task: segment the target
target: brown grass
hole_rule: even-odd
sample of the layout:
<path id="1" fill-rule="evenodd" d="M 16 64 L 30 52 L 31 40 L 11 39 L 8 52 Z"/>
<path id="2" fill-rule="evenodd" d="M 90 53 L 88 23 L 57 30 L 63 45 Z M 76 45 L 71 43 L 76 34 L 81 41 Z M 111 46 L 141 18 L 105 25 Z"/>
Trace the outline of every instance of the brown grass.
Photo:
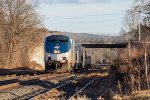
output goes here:
<path id="1" fill-rule="evenodd" d="M 141 91 L 133 92 L 132 94 L 127 96 L 128 95 L 123 96 L 119 96 L 120 99 L 114 99 L 117 100 L 149 100 L 150 98 L 150 90 L 143 90 Z M 118 97 L 117 95 L 116 97 Z M 114 95 L 114 97 L 115 97 L 115 96 Z"/>
<path id="2" fill-rule="evenodd" d="M 40 70 L 38 71 L 44 70 L 43 66 L 39 64 L 38 64 L 34 61 L 29 64 L 29 68 L 36 70 Z"/>
<path id="3" fill-rule="evenodd" d="M 142 99 L 150 98 L 150 90 L 142 90 L 144 91 L 134 92 L 132 93 L 131 98 L 132 99 L 139 99 L 137 98 L 141 99 L 144 98 Z"/>
<path id="4" fill-rule="evenodd" d="M 84 95 L 85 96 L 80 96 L 78 95 L 75 99 L 75 97 L 70 100 L 90 100 L 92 99 L 88 98 Z"/>
<path id="5" fill-rule="evenodd" d="M 103 73 L 92 73 L 86 76 L 89 77 L 106 77 L 110 74 L 107 72 Z"/>

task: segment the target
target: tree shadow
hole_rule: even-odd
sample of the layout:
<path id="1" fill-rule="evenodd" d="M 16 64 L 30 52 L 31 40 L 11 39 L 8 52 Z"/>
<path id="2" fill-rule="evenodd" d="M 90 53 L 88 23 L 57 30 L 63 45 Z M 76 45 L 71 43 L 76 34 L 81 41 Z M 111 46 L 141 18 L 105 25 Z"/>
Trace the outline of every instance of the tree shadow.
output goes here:
<path id="1" fill-rule="evenodd" d="M 86 98 L 84 99 L 89 98 L 91 100 L 96 100 L 103 95 L 103 96 L 109 92 L 107 91 L 106 92 L 107 93 L 102 93 L 105 91 L 102 91 L 102 89 L 105 90 L 105 87 L 107 87 L 107 80 L 109 80 L 111 76 L 112 73 L 107 70 L 109 70 L 111 69 L 107 69 L 107 65 L 106 68 L 103 68 L 99 67 L 100 68 L 87 69 L 83 71 L 79 71 L 75 73 L 78 74 L 83 74 L 83 76 L 86 72 L 86 74 L 95 73 L 90 76 L 82 78 L 78 80 L 76 81 L 78 82 L 72 82 L 69 84 L 65 86 L 58 89 L 58 91 L 62 91 L 66 94 L 64 96 L 66 100 L 67 99 L 68 99 L 72 96 L 78 91 L 81 89 L 88 83 L 98 75 L 99 75 L 100 72 L 102 74 L 108 72 L 109 74 L 110 75 L 102 76 L 98 76 L 98 78 L 97 80 L 92 83 L 93 84 L 88 86 L 76 96 L 75 97 L 77 100 L 78 98 L 76 97 L 81 97 L 83 100 L 85 96 Z M 109 90 L 110 88 L 109 86 L 108 89 L 106 89 Z M 106 81 L 106 85 L 105 83 Z M 95 74 L 96 73 L 98 74 Z"/>
<path id="2" fill-rule="evenodd" d="M 56 87 L 56 84 L 49 81 L 36 79 L 32 79 L 34 80 L 22 81 L 20 81 L 19 84 L 23 86 L 34 86 L 34 85 L 42 87 L 40 88 L 42 89 L 34 90 L 33 92 L 25 94 L 26 95 L 20 96 L 19 97 L 12 99 L 15 100 L 26 99 L 27 100 L 32 98 L 38 95 L 46 92 L 54 87 Z"/>
<path id="3" fill-rule="evenodd" d="M 35 74 L 39 74 L 44 73 L 44 71 L 40 71 L 28 68 L 26 65 L 25 67 L 21 67 L 12 69 L 2 69 L 1 67 L 0 72 L 0 76 L 11 75 L 24 75 L 28 74 L 32 75 Z"/>

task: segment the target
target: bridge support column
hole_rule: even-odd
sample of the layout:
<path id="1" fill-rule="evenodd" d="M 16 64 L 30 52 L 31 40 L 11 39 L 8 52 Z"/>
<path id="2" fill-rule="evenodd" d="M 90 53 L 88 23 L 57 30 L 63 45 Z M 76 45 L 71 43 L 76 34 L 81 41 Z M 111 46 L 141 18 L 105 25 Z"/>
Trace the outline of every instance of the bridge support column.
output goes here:
<path id="1" fill-rule="evenodd" d="M 86 53 L 85 48 L 82 49 L 83 55 L 83 57 L 82 68 L 85 68 L 85 53 L 86 55 L 85 51 Z"/>

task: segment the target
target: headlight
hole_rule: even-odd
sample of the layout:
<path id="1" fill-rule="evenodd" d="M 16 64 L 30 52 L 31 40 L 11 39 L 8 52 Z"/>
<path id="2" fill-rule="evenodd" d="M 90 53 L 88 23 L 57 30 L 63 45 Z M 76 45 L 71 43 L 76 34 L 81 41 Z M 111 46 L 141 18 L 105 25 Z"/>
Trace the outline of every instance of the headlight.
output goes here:
<path id="1" fill-rule="evenodd" d="M 60 53 L 60 51 L 58 50 L 54 50 L 55 55 L 56 54 Z"/>
<path id="2" fill-rule="evenodd" d="M 51 57 L 49 53 L 48 56 L 49 57 Z"/>
<path id="3" fill-rule="evenodd" d="M 55 55 L 57 52 L 57 50 L 54 50 Z"/>

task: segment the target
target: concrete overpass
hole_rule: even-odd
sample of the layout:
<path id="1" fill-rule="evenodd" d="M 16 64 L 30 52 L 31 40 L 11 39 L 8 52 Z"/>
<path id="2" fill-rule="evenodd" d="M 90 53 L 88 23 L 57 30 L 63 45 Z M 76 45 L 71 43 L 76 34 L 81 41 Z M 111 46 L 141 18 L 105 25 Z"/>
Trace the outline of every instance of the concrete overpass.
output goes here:
<path id="1" fill-rule="evenodd" d="M 88 44 L 85 43 L 81 44 L 83 47 L 88 48 L 127 48 L 128 44 L 129 43 L 125 43 L 115 44 Z"/>
<path id="2" fill-rule="evenodd" d="M 79 43 L 86 48 L 127 48 L 128 46 L 128 39 L 126 37 L 122 36 L 100 36 L 96 37 L 88 37 L 80 38 L 76 38 L 77 42 Z"/>
<path id="3" fill-rule="evenodd" d="M 68 35 L 65 31 L 64 34 L 62 31 L 60 34 L 66 35 L 77 41 L 79 43 L 86 48 L 127 48 L 128 44 L 128 40 L 131 40 L 132 38 L 133 37 L 127 38 L 126 36 L 112 35 L 112 36 L 109 34 L 100 34 L 84 33 L 68 33 Z"/>

